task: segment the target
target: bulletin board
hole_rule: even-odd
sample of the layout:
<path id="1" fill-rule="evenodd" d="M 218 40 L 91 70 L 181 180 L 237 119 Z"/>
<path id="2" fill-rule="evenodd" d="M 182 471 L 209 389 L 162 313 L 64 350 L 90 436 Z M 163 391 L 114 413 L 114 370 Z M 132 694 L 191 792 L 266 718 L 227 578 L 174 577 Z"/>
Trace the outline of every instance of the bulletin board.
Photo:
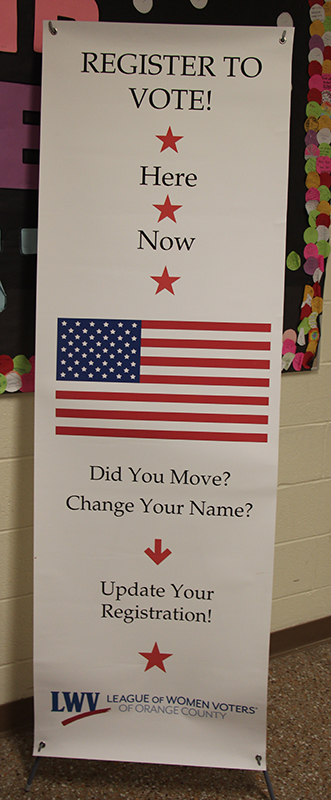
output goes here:
<path id="1" fill-rule="evenodd" d="M 216 0 L 208 0 L 207 4 L 185 0 L 154 0 L 147 14 L 141 14 L 130 0 L 124 0 L 119 4 L 110 0 L 2 0 L 0 7 L 0 89 L 2 122 L 0 136 L 0 393 L 34 391 L 36 265 L 37 259 L 38 191 L 42 18 L 52 19 L 192 24 L 274 26 L 285 5 L 275 0 L 267 4 L 259 0 L 252 6 L 240 0 L 234 6 L 221 4 Z M 286 250 L 283 354 L 282 365 L 283 372 L 308 371 L 317 366 L 322 314 L 325 267 L 330 248 L 329 241 L 331 167 L 331 97 L 330 93 L 331 51 L 331 9 L 327 3 L 290 0 L 284 10 L 291 15 L 295 29 L 293 58 L 287 240 Z M 237 189 L 242 201 L 238 226 L 249 202 L 252 189 L 245 181 L 245 166 L 250 158 L 249 119 L 247 125 L 247 146 L 240 155 L 242 163 L 242 185 Z M 256 219 L 256 248 L 268 269 L 268 251 L 259 252 L 261 232 Z M 225 110 L 224 124 L 228 127 L 230 137 L 237 120 L 228 118 Z M 260 137 L 264 137 L 264 108 L 260 107 Z M 235 82 L 237 62 L 233 62 L 231 78 Z M 232 286 L 232 296 L 234 307 L 236 302 L 236 287 Z"/>

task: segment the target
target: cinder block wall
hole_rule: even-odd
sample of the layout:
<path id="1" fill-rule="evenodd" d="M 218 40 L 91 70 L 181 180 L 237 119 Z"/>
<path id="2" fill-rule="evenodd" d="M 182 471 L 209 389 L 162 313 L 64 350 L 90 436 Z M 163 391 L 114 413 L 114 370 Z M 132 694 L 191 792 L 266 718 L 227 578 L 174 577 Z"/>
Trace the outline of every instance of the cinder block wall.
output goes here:
<path id="1" fill-rule="evenodd" d="M 30 696 L 33 692 L 32 667 L 32 589 L 33 552 L 32 541 L 33 501 L 33 425 L 34 395 L 17 393 L 0 397 L 0 650 L 0 704 Z"/>
<path id="2" fill-rule="evenodd" d="M 272 630 L 278 630 L 331 615 L 331 260 L 330 256 L 324 295 L 320 363 L 318 371 L 308 373 L 288 374 L 282 376 L 277 518 L 273 598 Z"/>
<path id="3" fill-rule="evenodd" d="M 325 298 L 320 368 L 316 373 L 283 375 L 282 382 L 279 479 L 272 627 L 274 631 L 328 616 L 331 612 L 331 266 L 330 262 Z M 17 393 L 0 397 L 0 680 L 0 705 L 32 695 L 32 567 L 33 563 L 32 536 L 33 434 L 33 395 Z"/>

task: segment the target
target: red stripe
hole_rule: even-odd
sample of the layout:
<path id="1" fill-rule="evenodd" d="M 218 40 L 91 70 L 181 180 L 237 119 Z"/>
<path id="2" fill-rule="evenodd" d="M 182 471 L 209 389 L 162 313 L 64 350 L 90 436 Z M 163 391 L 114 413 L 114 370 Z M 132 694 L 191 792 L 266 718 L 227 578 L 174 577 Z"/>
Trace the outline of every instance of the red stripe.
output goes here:
<path id="1" fill-rule="evenodd" d="M 270 360 L 248 359 L 236 359 L 200 358 L 167 357 L 159 356 L 141 356 L 140 362 L 142 366 L 163 366 L 196 367 L 226 368 L 239 369 L 270 369 Z"/>
<path id="2" fill-rule="evenodd" d="M 211 330 L 228 331 L 251 332 L 271 332 L 271 324 L 263 323 L 248 323 L 220 322 L 203 322 L 181 321 L 149 320 L 143 320 L 141 323 L 142 328 L 147 329 L 157 329 L 198 330 Z"/>
<path id="3" fill-rule="evenodd" d="M 240 350 L 257 350 L 270 351 L 270 342 L 266 341 L 259 342 L 255 341 L 218 340 L 184 339 L 161 339 L 141 338 L 141 347 L 169 347 L 185 349 L 217 349 Z"/>
<path id="4" fill-rule="evenodd" d="M 66 726 L 67 725 L 71 723 L 86 717 L 102 713 L 105 713 L 111 710 L 111 708 L 105 708 L 103 709 L 99 709 L 92 711 L 82 713 L 66 719 L 62 721 L 62 725 Z"/>
<path id="5" fill-rule="evenodd" d="M 239 386 L 268 387 L 269 385 L 269 378 L 243 378 L 191 376 L 167 375 L 140 375 L 140 383 L 172 384 L 205 385 L 216 385 Z"/>
<path id="6" fill-rule="evenodd" d="M 56 409 L 56 417 L 67 418 L 108 419 L 139 420 L 143 420 L 181 422 L 193 422 L 245 424 L 268 424 L 268 416 L 262 415 L 226 414 L 220 414 L 168 412 L 140 411 L 125 411 L 121 410 L 111 411 L 106 410 L 74 409 L 62 409 Z"/>
<path id="7" fill-rule="evenodd" d="M 211 432 L 205 432 L 153 430 L 145 430 L 137 429 L 133 430 L 119 429 L 80 428 L 78 427 L 56 427 L 56 435 L 83 436 L 108 437 L 125 438 L 168 439 L 185 440 L 219 441 L 246 442 L 268 442 L 267 434 L 249 433 L 231 433 L 225 432 L 221 433 Z"/>
<path id="8" fill-rule="evenodd" d="M 197 395 L 193 394 L 184 395 L 143 393 L 145 394 L 125 392 L 121 393 L 115 392 L 63 391 L 56 391 L 56 399 L 89 400 L 128 401 L 147 402 L 199 403 L 218 404 L 255 405 L 268 405 L 268 397 L 236 396 Z"/>

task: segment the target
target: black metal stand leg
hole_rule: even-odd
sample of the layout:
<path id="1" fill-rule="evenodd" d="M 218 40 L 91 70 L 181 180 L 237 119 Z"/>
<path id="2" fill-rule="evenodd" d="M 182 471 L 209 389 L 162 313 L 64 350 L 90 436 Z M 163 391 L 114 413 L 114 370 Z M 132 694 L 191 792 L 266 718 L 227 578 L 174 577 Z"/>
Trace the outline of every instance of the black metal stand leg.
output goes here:
<path id="1" fill-rule="evenodd" d="M 267 770 L 263 771 L 263 772 L 268 789 L 271 800 L 276 800 L 271 783 Z"/>
<path id="2" fill-rule="evenodd" d="M 25 788 L 25 790 L 27 793 L 30 789 L 36 772 L 41 758 L 42 757 L 38 755 L 35 760 L 34 764 L 29 775 Z M 45 744 L 42 740 L 39 744 L 38 748 L 38 752 L 40 752 L 45 746 Z"/>
<path id="3" fill-rule="evenodd" d="M 41 758 L 41 756 L 37 756 L 35 760 L 34 764 L 32 768 L 25 787 L 25 791 L 28 792 L 30 789 Z"/>

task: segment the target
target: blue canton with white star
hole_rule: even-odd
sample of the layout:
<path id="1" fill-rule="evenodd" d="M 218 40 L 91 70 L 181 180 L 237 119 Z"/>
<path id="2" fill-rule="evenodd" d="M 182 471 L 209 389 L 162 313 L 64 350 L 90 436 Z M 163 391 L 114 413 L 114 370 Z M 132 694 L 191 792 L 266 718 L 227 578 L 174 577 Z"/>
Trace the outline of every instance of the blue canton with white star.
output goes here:
<path id="1" fill-rule="evenodd" d="M 137 320 L 123 320 L 64 318 L 59 318 L 58 323 L 57 366 L 57 381 L 81 381 L 109 383 L 139 383 L 140 375 L 141 322 Z"/>

